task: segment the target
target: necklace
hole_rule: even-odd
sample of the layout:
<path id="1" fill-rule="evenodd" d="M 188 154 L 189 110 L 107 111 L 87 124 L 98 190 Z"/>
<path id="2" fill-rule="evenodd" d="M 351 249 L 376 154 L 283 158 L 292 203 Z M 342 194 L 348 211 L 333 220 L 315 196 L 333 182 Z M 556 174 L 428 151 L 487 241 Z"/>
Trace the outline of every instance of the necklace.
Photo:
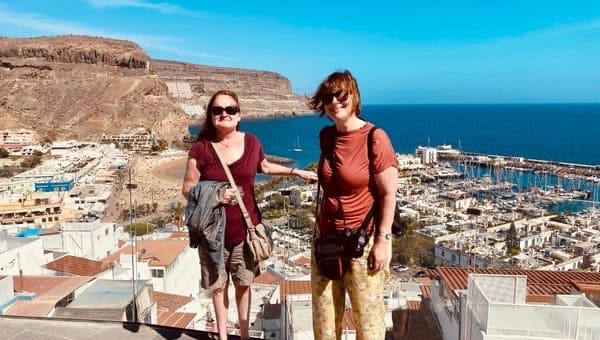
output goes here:
<path id="1" fill-rule="evenodd" d="M 230 144 L 228 143 L 224 143 L 223 141 L 219 141 L 221 142 L 216 143 L 226 148 L 230 148 Z"/>
<path id="2" fill-rule="evenodd" d="M 217 144 L 218 144 L 225 148 L 230 148 L 231 146 L 235 144 L 236 135 L 235 137 L 235 135 L 228 138 L 224 138 L 217 142 Z"/>

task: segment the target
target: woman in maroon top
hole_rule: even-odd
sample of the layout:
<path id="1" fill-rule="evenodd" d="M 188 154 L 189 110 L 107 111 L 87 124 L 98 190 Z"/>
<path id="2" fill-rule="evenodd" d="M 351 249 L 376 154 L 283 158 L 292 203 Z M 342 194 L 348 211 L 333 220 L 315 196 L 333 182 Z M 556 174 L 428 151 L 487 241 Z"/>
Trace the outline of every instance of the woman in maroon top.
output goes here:
<path id="1" fill-rule="evenodd" d="M 351 299 L 352 312 L 356 325 L 356 339 L 385 339 L 383 291 L 389 274 L 389 264 L 391 256 L 391 230 L 395 207 L 395 195 L 397 188 L 397 158 L 387 135 L 382 128 L 375 129 L 372 134 L 371 149 L 367 146 L 372 125 L 359 117 L 361 108 L 360 94 L 356 80 L 349 71 L 332 73 L 321 83 L 309 104 L 312 109 L 326 115 L 335 124 L 323 129 L 320 134 L 321 156 L 318 175 L 323 191 L 323 198 L 317 224 L 320 236 L 334 235 L 339 240 L 350 243 L 345 236 L 345 231 L 360 229 L 364 220 L 372 234 L 362 254 L 345 255 L 349 262 L 348 269 L 339 280 L 331 280 L 320 272 L 313 252 L 311 271 L 313 329 L 315 339 L 341 339 L 342 333 L 341 323 L 345 310 L 346 291 Z"/>
<path id="2" fill-rule="evenodd" d="M 212 147 L 217 150 L 229 167 L 254 224 L 261 222 L 261 217 L 254 195 L 254 180 L 257 172 L 272 175 L 295 175 L 307 180 L 316 180 L 316 173 L 283 166 L 270 162 L 266 159 L 260 142 L 254 135 L 240 131 L 239 127 L 241 116 L 239 101 L 237 96 L 233 91 L 223 90 L 214 94 L 208 103 L 205 121 L 197 141 L 190 150 L 182 187 L 182 194 L 187 199 L 192 188 L 201 180 L 229 182 Z M 217 268 L 200 257 L 203 287 L 209 286 L 208 277 L 219 277 L 211 282 L 218 282 L 217 286 L 212 290 L 218 330 L 220 339 L 227 339 L 227 310 L 229 304 L 227 290 L 230 275 L 234 285 L 241 339 L 248 339 L 250 295 L 250 284 L 253 282 L 256 264 L 244 255 L 244 244 L 246 228 L 240 209 L 234 202 L 235 188 L 225 190 L 222 203 L 226 205 L 225 246 L 224 252 L 225 264 L 224 268 Z"/>

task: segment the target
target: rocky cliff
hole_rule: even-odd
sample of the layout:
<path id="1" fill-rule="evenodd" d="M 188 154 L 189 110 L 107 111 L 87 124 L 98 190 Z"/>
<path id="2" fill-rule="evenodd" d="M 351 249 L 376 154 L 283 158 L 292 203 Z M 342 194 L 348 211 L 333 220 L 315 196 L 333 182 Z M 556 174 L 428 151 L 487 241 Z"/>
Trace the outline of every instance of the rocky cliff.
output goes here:
<path id="1" fill-rule="evenodd" d="M 249 117 L 266 117 L 274 115 L 287 115 L 307 111 L 304 99 L 292 94 L 289 81 L 281 75 L 271 72 L 194 65 L 175 62 L 153 60 L 135 43 L 119 40 L 80 36 L 61 36 L 24 39 L 0 38 L 0 129 L 24 128 L 36 130 L 42 138 L 76 138 L 84 140 L 98 140 L 103 133 L 110 134 L 122 133 L 140 127 L 147 127 L 168 140 L 180 140 L 187 132 L 187 125 L 203 116 L 205 105 L 211 93 L 219 89 L 227 88 L 239 92 L 243 113 Z"/>
<path id="2" fill-rule="evenodd" d="M 259 118 L 274 116 L 286 116 L 304 113 L 308 112 L 305 99 L 292 93 L 289 80 L 279 74 L 272 72 L 219 67 L 214 67 L 159 60 L 151 60 L 151 69 L 163 80 L 169 85 L 170 93 L 174 98 L 187 112 L 190 116 L 197 115 L 203 116 L 205 106 L 213 93 L 221 89 L 229 89 L 234 91 L 238 94 L 243 114 L 247 117 Z"/>

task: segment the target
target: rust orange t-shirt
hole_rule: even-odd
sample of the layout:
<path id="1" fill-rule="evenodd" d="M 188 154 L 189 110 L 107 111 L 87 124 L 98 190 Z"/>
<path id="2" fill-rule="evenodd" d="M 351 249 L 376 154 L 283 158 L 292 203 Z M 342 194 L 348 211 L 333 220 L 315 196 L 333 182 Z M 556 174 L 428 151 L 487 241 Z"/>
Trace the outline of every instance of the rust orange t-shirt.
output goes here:
<path id="1" fill-rule="evenodd" d="M 325 235 L 345 228 L 358 229 L 374 203 L 375 194 L 370 187 L 370 177 L 367 141 L 369 132 L 373 125 L 369 122 L 359 129 L 345 133 L 337 131 L 334 126 L 324 128 L 319 135 L 322 155 L 318 174 L 320 183 L 323 189 L 323 199 L 317 222 L 320 234 Z M 390 167 L 398 167 L 398 161 L 388 136 L 380 127 L 374 131 L 373 138 L 372 156 L 374 175 Z M 330 162 L 334 159 L 336 166 L 335 181 L 332 180 L 332 170 Z M 374 211 L 374 216 L 379 216 L 379 211 Z M 335 157 L 329 155 L 335 149 Z M 335 140 L 335 148 L 331 145 Z"/>

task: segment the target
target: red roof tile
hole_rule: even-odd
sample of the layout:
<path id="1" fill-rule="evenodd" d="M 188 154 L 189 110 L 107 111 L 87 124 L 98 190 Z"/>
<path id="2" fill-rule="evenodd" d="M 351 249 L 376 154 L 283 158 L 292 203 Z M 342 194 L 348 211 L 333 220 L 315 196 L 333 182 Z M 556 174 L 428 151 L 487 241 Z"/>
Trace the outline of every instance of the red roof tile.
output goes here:
<path id="1" fill-rule="evenodd" d="M 166 326 L 182 328 L 186 328 L 191 325 L 192 322 L 196 316 L 196 313 L 187 313 L 177 312 L 180 308 L 194 300 L 191 297 L 155 291 L 151 291 L 152 298 L 157 304 L 157 310 L 158 324 Z"/>
<path id="2" fill-rule="evenodd" d="M 542 295 L 569 294 L 573 289 L 578 289 L 577 282 L 585 282 L 597 285 L 600 285 L 600 272 L 565 271 L 544 271 L 513 269 L 473 268 L 439 267 L 429 273 L 435 276 L 439 276 L 447 285 L 450 290 L 463 289 L 467 289 L 467 279 L 469 273 L 500 275 L 523 275 L 527 276 L 527 286 L 529 295 Z"/>
<path id="3" fill-rule="evenodd" d="M 254 283 L 259 284 L 279 284 L 283 279 L 268 271 L 265 271 L 255 278 Z"/>
<path id="4" fill-rule="evenodd" d="M 195 313 L 182 313 L 178 312 L 172 313 L 164 313 L 158 312 L 158 324 L 165 326 L 180 328 L 188 328 L 193 321 L 196 315 Z"/>
<path id="5" fill-rule="evenodd" d="M 35 293 L 33 300 L 27 301 L 19 300 L 8 309 L 5 313 L 7 315 L 41 317 L 47 316 L 58 302 L 71 293 L 93 279 L 92 277 L 84 276 L 65 276 L 61 277 L 55 276 L 13 276 L 13 284 L 15 292 L 26 292 Z"/>
<path id="6" fill-rule="evenodd" d="M 311 259 L 304 256 L 300 256 L 299 258 L 294 261 L 298 266 L 310 266 L 311 262 Z"/>
<path id="7" fill-rule="evenodd" d="M 162 240 L 140 240 L 136 242 L 136 249 L 139 259 L 144 260 L 148 260 L 149 265 L 152 266 L 167 267 L 188 247 L 189 241 L 185 240 L 179 240 L 166 239 Z M 120 249 L 114 253 L 100 260 L 105 263 L 114 263 L 119 261 L 121 255 L 131 255 L 132 251 L 132 246 L 127 246 Z"/>
<path id="8" fill-rule="evenodd" d="M 189 239 L 189 233 L 186 231 L 172 231 L 169 237 L 171 239 Z"/>
<path id="9" fill-rule="evenodd" d="M 103 272 L 112 267 L 112 265 L 102 262 L 74 256 L 70 255 L 67 255 L 46 264 L 46 268 L 59 272 L 83 276 L 95 276 Z"/>
<path id="10" fill-rule="evenodd" d="M 159 309 L 164 309 L 172 311 L 176 311 L 180 308 L 191 302 L 193 300 L 191 297 L 161 292 L 156 291 L 152 291 L 152 299 L 156 302 Z"/>
<path id="11" fill-rule="evenodd" d="M 356 330 L 356 325 L 352 310 L 351 309 L 347 309 L 344 313 L 342 320 L 341 326 L 343 330 Z"/>
<path id="12" fill-rule="evenodd" d="M 310 281 L 297 281 L 285 280 L 281 283 L 280 292 L 280 301 L 285 301 L 286 296 L 290 295 L 311 294 L 312 291 Z"/>

